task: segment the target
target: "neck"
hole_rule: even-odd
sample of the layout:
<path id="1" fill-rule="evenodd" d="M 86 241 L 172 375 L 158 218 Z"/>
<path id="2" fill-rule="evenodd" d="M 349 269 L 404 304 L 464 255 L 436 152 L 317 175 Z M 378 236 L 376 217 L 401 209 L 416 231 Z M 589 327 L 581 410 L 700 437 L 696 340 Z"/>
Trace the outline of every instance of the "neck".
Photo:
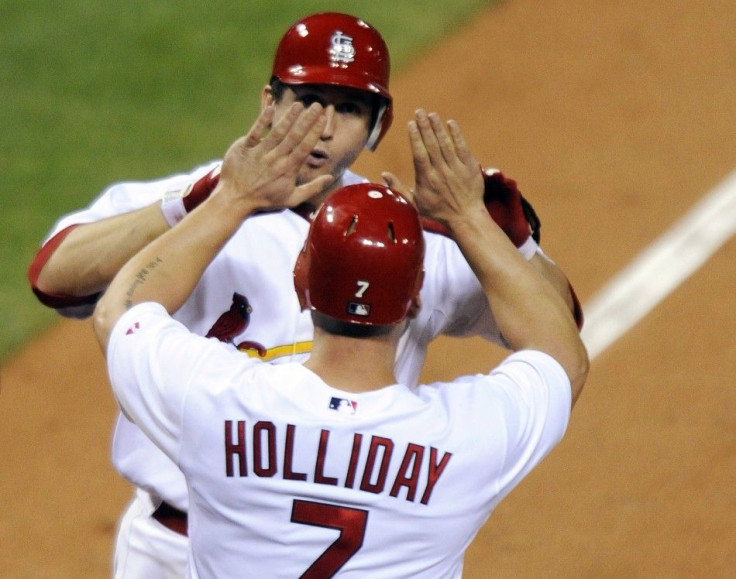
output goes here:
<path id="1" fill-rule="evenodd" d="M 388 335 L 366 338 L 354 338 L 330 334 L 316 327 L 311 357 L 303 365 L 319 376 L 324 382 L 333 387 L 344 391 L 356 393 L 372 391 L 396 383 L 393 367 L 398 339 L 401 333 L 399 327 Z"/>

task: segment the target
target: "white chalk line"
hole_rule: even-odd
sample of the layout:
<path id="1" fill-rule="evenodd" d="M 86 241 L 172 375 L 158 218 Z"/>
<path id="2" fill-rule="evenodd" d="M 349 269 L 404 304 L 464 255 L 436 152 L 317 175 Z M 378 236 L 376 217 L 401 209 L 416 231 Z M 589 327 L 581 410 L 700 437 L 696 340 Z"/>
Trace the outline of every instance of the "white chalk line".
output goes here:
<path id="1" fill-rule="evenodd" d="M 660 302 L 709 259 L 736 231 L 736 170 L 703 198 L 683 217 L 642 252 L 625 268 L 616 275 L 583 307 L 585 322 L 581 335 L 592 360 L 635 325 Z"/>

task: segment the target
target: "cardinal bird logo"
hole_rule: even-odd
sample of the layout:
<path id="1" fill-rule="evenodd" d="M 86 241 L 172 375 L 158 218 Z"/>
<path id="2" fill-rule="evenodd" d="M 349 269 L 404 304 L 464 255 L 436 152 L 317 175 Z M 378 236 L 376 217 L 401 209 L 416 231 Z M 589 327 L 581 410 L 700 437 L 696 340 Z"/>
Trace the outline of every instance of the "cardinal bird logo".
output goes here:
<path id="1" fill-rule="evenodd" d="M 234 292 L 229 310 L 220 315 L 218 319 L 207 333 L 205 337 L 210 338 L 214 337 L 223 342 L 230 343 L 234 343 L 234 338 L 245 330 L 248 326 L 250 322 L 250 317 L 253 310 L 248 300 L 245 296 Z M 256 350 L 261 357 L 265 357 L 267 351 L 265 347 L 257 342 L 247 341 L 243 341 L 236 345 L 239 350 Z"/>

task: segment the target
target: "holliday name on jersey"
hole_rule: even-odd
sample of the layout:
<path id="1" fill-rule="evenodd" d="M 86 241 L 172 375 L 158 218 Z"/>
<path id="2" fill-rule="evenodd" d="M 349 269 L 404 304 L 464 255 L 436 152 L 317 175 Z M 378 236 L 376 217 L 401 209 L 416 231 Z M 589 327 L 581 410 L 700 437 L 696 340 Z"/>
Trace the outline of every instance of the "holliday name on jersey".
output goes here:
<path id="1" fill-rule="evenodd" d="M 227 477 L 242 477 L 253 476 L 267 478 L 279 476 L 283 479 L 344 487 L 377 494 L 388 490 L 391 497 L 398 498 L 402 493 L 407 501 L 428 504 L 433 490 L 452 457 L 452 453 L 440 451 L 436 448 L 408 442 L 403 452 L 390 438 L 373 435 L 369 437 L 359 433 L 353 434 L 351 454 L 344 456 L 344 467 L 327 472 L 327 464 L 334 465 L 339 458 L 329 454 L 328 444 L 333 433 L 328 429 L 321 429 L 318 443 L 314 449 L 314 466 L 311 472 L 301 472 L 294 469 L 295 447 L 297 443 L 297 427 L 291 423 L 280 429 L 271 421 L 256 421 L 250 429 L 244 420 L 226 420 L 224 425 L 225 472 Z M 278 444 L 283 444 L 282 452 L 283 460 L 279 466 L 278 456 Z M 368 452 L 360 453 L 364 445 Z M 303 459 L 304 453 L 300 451 L 299 456 Z M 250 444 L 246 434 L 250 433 Z"/>

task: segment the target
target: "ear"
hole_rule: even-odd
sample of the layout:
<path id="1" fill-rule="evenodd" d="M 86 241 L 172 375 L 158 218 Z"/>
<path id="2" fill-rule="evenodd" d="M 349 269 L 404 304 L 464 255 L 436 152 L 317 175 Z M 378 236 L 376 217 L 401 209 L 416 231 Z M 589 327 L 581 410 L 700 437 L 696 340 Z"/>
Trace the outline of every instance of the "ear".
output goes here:
<path id="1" fill-rule="evenodd" d="M 272 89 L 270 85 L 265 85 L 262 90 L 261 95 L 261 110 L 263 110 L 267 107 L 274 104 L 275 100 L 273 94 Z"/>

